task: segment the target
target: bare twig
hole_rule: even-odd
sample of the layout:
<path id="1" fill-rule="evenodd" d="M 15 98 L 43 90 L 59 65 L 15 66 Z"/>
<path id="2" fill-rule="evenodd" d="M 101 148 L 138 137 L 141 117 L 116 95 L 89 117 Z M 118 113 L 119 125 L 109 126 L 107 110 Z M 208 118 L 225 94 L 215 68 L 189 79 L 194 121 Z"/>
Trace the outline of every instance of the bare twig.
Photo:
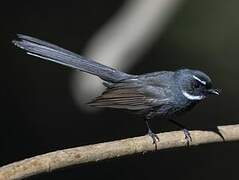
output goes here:
<path id="1" fill-rule="evenodd" d="M 68 149 L 60 150 L 37 156 L 7 165 L 0 168 L 0 180 L 16 179 L 20 179 L 32 176 L 38 174 L 51 171 L 57 169 L 74 165 L 82 164 L 90 162 L 96 162 L 102 160 L 140 153 L 144 153 L 150 151 L 156 151 L 155 147 L 152 143 L 151 137 L 147 136 L 143 136 L 121 140 L 90 145 Z M 222 126 L 218 127 L 218 133 L 210 131 L 191 131 L 192 141 L 189 145 L 193 146 L 201 144 L 213 143 L 227 141 L 234 141 L 239 140 L 239 124 L 237 125 L 232 125 Z M 186 146 L 186 142 L 182 131 L 176 131 L 163 133 L 158 134 L 161 142 L 157 142 L 157 150 L 159 150 Z M 225 138 L 224 139 L 218 134 L 220 134 Z"/>

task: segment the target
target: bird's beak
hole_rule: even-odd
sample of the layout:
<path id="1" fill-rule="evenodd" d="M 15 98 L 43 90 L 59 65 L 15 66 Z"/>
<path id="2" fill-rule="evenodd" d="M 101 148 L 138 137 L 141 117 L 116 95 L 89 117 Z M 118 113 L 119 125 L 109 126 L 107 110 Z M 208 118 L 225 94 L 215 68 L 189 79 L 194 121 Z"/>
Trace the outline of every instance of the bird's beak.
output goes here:
<path id="1" fill-rule="evenodd" d="M 222 90 L 216 89 L 209 89 L 208 92 L 209 94 L 216 95 L 220 95 L 221 91 Z"/>

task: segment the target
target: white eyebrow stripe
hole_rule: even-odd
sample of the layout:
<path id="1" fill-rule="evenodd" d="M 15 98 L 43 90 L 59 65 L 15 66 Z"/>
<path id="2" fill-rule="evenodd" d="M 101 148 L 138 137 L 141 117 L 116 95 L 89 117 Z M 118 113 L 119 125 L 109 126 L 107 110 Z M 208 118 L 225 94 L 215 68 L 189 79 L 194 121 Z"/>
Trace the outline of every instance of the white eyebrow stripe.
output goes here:
<path id="1" fill-rule="evenodd" d="M 201 100 L 205 98 L 205 96 L 199 95 L 200 96 L 195 96 L 190 94 L 187 92 L 183 90 L 182 91 L 183 94 L 187 99 L 192 100 Z"/>
<path id="2" fill-rule="evenodd" d="M 206 82 L 197 77 L 198 76 L 193 75 L 193 78 L 200 82 L 201 84 L 206 85 Z"/>

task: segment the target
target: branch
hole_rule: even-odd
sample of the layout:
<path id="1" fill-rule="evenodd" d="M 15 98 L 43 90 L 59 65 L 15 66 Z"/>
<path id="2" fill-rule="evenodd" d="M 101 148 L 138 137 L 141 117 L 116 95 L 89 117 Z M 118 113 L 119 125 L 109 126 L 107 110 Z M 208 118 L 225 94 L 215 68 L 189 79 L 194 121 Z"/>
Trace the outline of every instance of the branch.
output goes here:
<path id="1" fill-rule="evenodd" d="M 4 166 L 0 168 L 0 180 L 17 179 L 21 179 L 42 173 L 46 172 L 50 172 L 57 169 L 75 165 L 115 158 L 123 156 L 165 149 L 187 146 L 187 144 L 184 138 L 184 135 L 182 131 L 175 131 L 171 132 L 167 132 L 158 134 L 161 142 L 157 142 L 157 150 L 152 143 L 152 139 L 148 136 L 144 136 L 108 142 L 96 144 L 61 150 L 37 156 L 20 161 Z M 192 141 L 189 146 L 194 146 L 202 144 L 213 143 L 227 141 L 234 141 L 239 140 L 239 124 L 237 125 L 218 126 L 218 133 L 210 131 L 201 131 L 197 130 L 193 131 L 190 131 L 192 137 Z"/>

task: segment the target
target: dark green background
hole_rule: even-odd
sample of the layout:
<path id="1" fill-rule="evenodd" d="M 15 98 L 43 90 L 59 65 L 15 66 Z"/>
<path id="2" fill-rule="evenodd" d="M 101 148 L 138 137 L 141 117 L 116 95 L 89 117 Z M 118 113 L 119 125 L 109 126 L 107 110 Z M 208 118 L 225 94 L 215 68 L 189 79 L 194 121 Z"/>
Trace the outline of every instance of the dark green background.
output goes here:
<path id="1" fill-rule="evenodd" d="M 71 95 L 70 87 L 71 69 L 56 64 L 39 61 L 35 58 L 28 56 L 12 45 L 10 41 L 14 38 L 16 33 L 28 34 L 57 44 L 71 50 L 82 53 L 87 42 L 94 33 L 120 8 L 124 1 L 71 1 L 3 1 L 1 7 L 0 46 L 1 57 L 0 74 L 1 89 L 0 132 L 0 165 L 2 165 L 46 152 L 83 145 L 141 135 L 145 133 L 146 129 L 142 120 L 130 114 L 115 110 L 106 110 L 93 114 L 87 113 L 78 109 Z M 203 70 L 210 75 L 216 86 L 223 89 L 221 97 L 213 97 L 202 103 L 191 112 L 179 120 L 192 129 L 206 129 L 222 125 L 239 123 L 238 110 L 239 46 L 239 1 L 213 0 L 200 0 L 196 1 L 187 1 L 176 13 L 161 36 L 151 48 L 129 72 L 135 74 L 161 70 L 173 70 L 184 67 Z M 215 144 L 205 145 L 197 147 L 173 149 L 141 155 L 126 157 L 116 160 L 112 160 L 69 168 L 37 176 L 29 179 L 139 179 L 192 179 L 196 180 L 209 179 L 238 179 L 239 143 L 235 143 Z M 153 124 L 154 130 L 164 132 L 178 129 L 167 122 L 154 120 Z"/>

